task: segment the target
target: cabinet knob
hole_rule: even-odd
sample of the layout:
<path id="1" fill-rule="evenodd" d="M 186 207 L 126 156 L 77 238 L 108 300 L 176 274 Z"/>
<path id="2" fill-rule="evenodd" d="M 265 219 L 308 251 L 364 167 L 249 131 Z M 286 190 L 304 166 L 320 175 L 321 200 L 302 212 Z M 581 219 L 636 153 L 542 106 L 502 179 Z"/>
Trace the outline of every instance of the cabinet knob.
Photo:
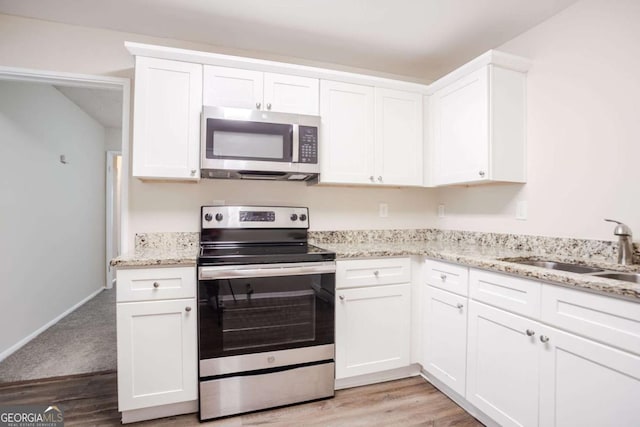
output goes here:
<path id="1" fill-rule="evenodd" d="M 158 282 L 154 282 L 153 285 L 154 288 L 159 288 L 160 284 Z"/>
<path id="2" fill-rule="evenodd" d="M 542 335 L 540 336 L 540 340 L 542 343 L 546 343 L 550 341 L 549 337 Z"/>
<path id="3" fill-rule="evenodd" d="M 267 110 L 271 110 L 272 105 L 270 104 L 272 103 L 268 103 L 266 104 Z"/>
<path id="4" fill-rule="evenodd" d="M 447 277 L 445 274 L 441 274 L 440 277 L 440 279 L 444 282 L 446 281 Z"/>
<path id="5" fill-rule="evenodd" d="M 378 179 L 377 177 L 378 182 L 382 183 L 383 179 L 382 181 L 382 176 L 378 176 Z"/>
<path id="6" fill-rule="evenodd" d="M 259 102 L 256 103 L 256 108 L 259 109 L 261 108 L 261 103 Z"/>
<path id="7" fill-rule="evenodd" d="M 189 312 L 193 309 L 189 306 L 187 306 L 186 308 L 185 306 L 185 311 L 188 312 Z"/>
<path id="8" fill-rule="evenodd" d="M 339 295 L 339 299 L 342 300 L 344 300 L 344 295 Z"/>
<path id="9" fill-rule="evenodd" d="M 465 306 L 463 304 L 459 303 L 455 306 L 459 309 L 461 309 Z"/>
<path id="10" fill-rule="evenodd" d="M 192 176 L 195 176 L 197 171 L 196 169 L 192 169 L 190 172 Z"/>
<path id="11" fill-rule="evenodd" d="M 375 182 L 375 180 L 374 176 L 370 176 L 369 178 L 371 182 Z"/>
<path id="12" fill-rule="evenodd" d="M 485 176 L 485 172 L 483 171 L 479 171 L 479 175 L 480 177 L 484 177 Z"/>
<path id="13" fill-rule="evenodd" d="M 376 270 L 373 272 L 374 276 L 378 277 L 379 276 L 379 272 L 380 271 Z"/>
<path id="14" fill-rule="evenodd" d="M 526 335 L 530 337 L 535 335 L 535 331 L 531 330 L 532 329 L 527 329 L 526 331 Z"/>

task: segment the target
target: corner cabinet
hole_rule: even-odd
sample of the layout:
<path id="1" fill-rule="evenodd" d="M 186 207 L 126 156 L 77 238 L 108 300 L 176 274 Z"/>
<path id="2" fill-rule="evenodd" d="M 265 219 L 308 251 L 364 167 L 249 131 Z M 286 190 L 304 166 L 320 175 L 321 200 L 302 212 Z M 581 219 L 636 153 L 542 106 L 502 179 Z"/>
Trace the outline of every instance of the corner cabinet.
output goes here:
<path id="1" fill-rule="evenodd" d="M 336 283 L 336 380 L 410 366 L 410 358 L 411 286 L 410 261 L 407 257 L 382 259 L 348 260 L 337 262 Z"/>
<path id="2" fill-rule="evenodd" d="M 118 269 L 117 274 L 117 309 L 118 387 L 118 409 L 123 413 L 123 421 L 127 412 L 155 407 L 159 416 L 173 415 L 167 411 L 165 405 L 178 404 L 195 401 L 197 397 L 197 327 L 196 276 L 195 267 L 157 267 L 136 269 Z M 152 411 L 146 418 L 154 418 Z M 164 410 L 157 409 L 165 406 Z"/>
<path id="3" fill-rule="evenodd" d="M 198 64 L 137 56 L 135 70 L 135 88 L 133 134 L 132 176 L 147 179 L 199 180 L 200 120 L 202 108 L 202 65 Z"/>
<path id="4" fill-rule="evenodd" d="M 461 76 L 445 77 L 446 84 L 435 82 L 437 88 L 430 97 L 430 115 L 432 154 L 432 176 L 434 186 L 490 182 L 526 182 L 526 73 L 489 64 Z"/>
<path id="5" fill-rule="evenodd" d="M 320 103 L 322 123 L 321 183 L 356 184 L 407 186 L 421 186 L 423 182 L 423 123 L 422 94 L 326 80 L 322 80 L 320 87 Z"/>

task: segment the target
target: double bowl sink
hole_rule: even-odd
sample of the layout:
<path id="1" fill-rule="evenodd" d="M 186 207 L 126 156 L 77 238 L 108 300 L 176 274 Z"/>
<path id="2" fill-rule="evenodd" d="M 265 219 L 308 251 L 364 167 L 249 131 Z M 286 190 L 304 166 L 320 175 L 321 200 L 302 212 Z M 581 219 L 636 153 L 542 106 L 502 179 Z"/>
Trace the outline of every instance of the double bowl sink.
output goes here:
<path id="1" fill-rule="evenodd" d="M 599 277 L 620 280 L 640 284 L 640 274 L 636 273 L 624 273 L 612 271 L 608 271 L 600 268 L 581 265 L 579 264 L 566 263 L 533 259 L 503 259 L 503 261 L 507 261 L 519 264 L 528 265 L 555 270 L 565 271 L 574 273 L 583 274 Z"/>

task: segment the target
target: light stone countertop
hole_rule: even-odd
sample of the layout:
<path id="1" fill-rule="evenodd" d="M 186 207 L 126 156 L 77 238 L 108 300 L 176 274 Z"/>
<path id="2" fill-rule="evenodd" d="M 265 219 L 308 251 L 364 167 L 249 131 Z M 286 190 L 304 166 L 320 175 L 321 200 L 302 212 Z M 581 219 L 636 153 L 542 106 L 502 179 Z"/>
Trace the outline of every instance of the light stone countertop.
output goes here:
<path id="1" fill-rule="evenodd" d="M 433 238 L 422 231 L 412 232 L 398 230 L 390 232 L 378 232 L 374 236 L 369 232 L 347 232 L 319 234 L 310 243 L 336 252 L 338 259 L 386 257 L 393 256 L 422 256 L 443 261 L 535 279 L 560 285 L 640 302 L 640 284 L 519 264 L 504 259 L 514 259 L 526 257 L 586 265 L 614 271 L 640 272 L 640 264 L 622 266 L 609 261 L 613 258 L 606 242 L 530 237 L 531 242 L 527 243 L 526 237 L 494 234 L 482 234 L 480 239 L 478 233 L 458 232 L 439 238 Z M 111 266 L 122 268 L 180 265 L 195 267 L 199 250 L 197 233 L 157 233 L 137 235 L 136 251 L 121 256 L 111 261 Z M 368 238 L 364 243 L 358 242 L 363 236 Z M 333 239 L 348 243 L 333 243 Z"/>
<path id="2" fill-rule="evenodd" d="M 582 274 L 561 271 L 514 263 L 502 259 L 514 259 L 528 257 L 533 257 L 538 259 L 572 263 L 597 267 L 607 270 L 634 272 L 640 272 L 640 265 L 623 266 L 603 260 L 593 259 L 571 258 L 549 255 L 542 255 L 527 251 L 497 247 L 447 241 L 409 241 L 400 243 L 378 242 L 354 243 L 321 243 L 322 247 L 336 252 L 338 259 L 363 258 L 417 255 L 443 261 L 535 279 L 577 289 L 600 293 L 619 298 L 640 302 L 640 284 Z"/>

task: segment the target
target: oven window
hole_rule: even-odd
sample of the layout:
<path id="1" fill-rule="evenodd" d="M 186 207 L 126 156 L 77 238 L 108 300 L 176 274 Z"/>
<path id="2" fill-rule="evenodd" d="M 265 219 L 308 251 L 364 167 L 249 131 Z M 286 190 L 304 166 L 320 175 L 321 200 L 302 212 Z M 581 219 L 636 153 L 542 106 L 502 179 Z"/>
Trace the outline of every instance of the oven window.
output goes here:
<path id="1" fill-rule="evenodd" d="M 217 119 L 208 118 L 207 122 L 206 137 L 206 158 L 217 159 L 252 160 L 287 162 L 292 162 L 293 125 L 283 124 L 218 119 Z"/>
<path id="2" fill-rule="evenodd" d="M 265 351 L 278 350 L 334 343 L 334 296 L 335 274 L 309 275 L 199 281 L 199 330 L 201 359 Z"/>

